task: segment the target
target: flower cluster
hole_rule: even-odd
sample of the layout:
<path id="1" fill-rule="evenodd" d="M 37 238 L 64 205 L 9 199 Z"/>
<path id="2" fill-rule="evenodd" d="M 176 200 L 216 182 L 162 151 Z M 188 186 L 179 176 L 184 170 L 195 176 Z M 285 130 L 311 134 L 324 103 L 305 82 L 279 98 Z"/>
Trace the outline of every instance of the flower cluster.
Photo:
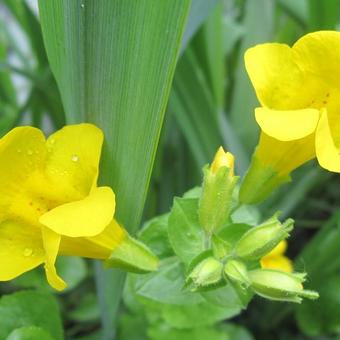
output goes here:
<path id="1" fill-rule="evenodd" d="M 293 220 L 289 219 L 283 223 L 278 220 L 276 215 L 259 225 L 249 229 L 235 240 L 224 236 L 219 231 L 229 219 L 232 202 L 233 189 L 237 180 L 234 175 L 234 164 L 232 155 L 220 149 L 217 153 L 211 167 L 204 170 L 204 181 L 199 210 L 199 215 L 207 214 L 207 218 L 201 218 L 200 222 L 206 236 L 206 251 L 199 255 L 190 266 L 186 285 L 194 291 L 226 284 L 230 284 L 242 291 L 250 290 L 259 295 L 272 300 L 295 302 L 300 303 L 303 297 L 313 299 L 319 297 L 316 292 L 305 290 L 302 284 L 306 275 L 302 273 L 294 273 L 290 260 L 283 255 L 287 245 L 286 239 L 293 228 Z M 210 208 L 208 215 L 205 211 L 206 207 L 210 207 L 215 203 L 217 208 Z"/>

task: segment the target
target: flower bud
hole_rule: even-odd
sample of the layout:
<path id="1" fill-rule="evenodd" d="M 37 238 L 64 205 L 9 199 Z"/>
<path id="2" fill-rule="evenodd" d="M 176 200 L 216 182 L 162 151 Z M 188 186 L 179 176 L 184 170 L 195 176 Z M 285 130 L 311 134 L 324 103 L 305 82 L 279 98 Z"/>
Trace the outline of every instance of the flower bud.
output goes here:
<path id="1" fill-rule="evenodd" d="M 235 247 L 235 252 L 237 256 L 247 260 L 257 260 L 263 257 L 278 245 L 281 241 L 289 236 L 289 232 L 293 229 L 293 220 L 289 219 L 282 224 L 279 221 L 276 216 L 274 216 L 262 224 L 256 227 L 251 228 L 250 230 L 245 233 L 237 243 Z"/>
<path id="2" fill-rule="evenodd" d="M 198 264 L 192 271 L 189 275 L 187 279 L 187 283 L 194 288 L 191 290 L 195 290 L 198 288 L 207 286 L 219 283 L 222 279 L 222 274 L 223 266 L 221 262 L 212 257 L 208 257 Z"/>
<path id="3" fill-rule="evenodd" d="M 261 296 L 272 300 L 293 302 L 300 303 L 303 298 L 315 299 L 319 297 L 318 293 L 313 291 L 303 289 L 302 281 L 304 282 L 306 274 L 302 273 L 292 273 L 294 274 L 268 269 L 258 269 L 247 272 L 251 282 L 251 286 L 255 293 Z"/>
<path id="4" fill-rule="evenodd" d="M 246 288 L 250 285 L 250 281 L 248 277 L 248 274 L 247 269 L 244 263 L 240 261 L 236 260 L 229 260 L 224 267 L 224 272 L 229 279 L 237 283 Z"/>
<path id="5" fill-rule="evenodd" d="M 208 234 L 212 234 L 214 231 L 223 226 L 228 219 L 232 200 L 232 194 L 238 178 L 234 176 L 234 158 L 232 154 L 224 151 L 222 147 L 221 147 L 216 154 L 213 162 L 209 168 L 204 168 L 204 178 L 202 188 L 202 193 L 199 205 L 199 220 L 202 227 Z"/>

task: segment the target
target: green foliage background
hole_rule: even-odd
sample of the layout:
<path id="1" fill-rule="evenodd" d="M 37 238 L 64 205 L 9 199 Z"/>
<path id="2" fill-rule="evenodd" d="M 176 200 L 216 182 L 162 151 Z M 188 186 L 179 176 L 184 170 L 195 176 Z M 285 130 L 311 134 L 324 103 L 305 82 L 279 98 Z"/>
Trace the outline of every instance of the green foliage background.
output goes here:
<path id="1" fill-rule="evenodd" d="M 273 41 L 291 44 L 303 34 L 319 29 L 338 29 L 340 4 L 337 0 L 193 0 L 164 0 L 40 1 L 45 46 L 35 1 L 0 0 L 0 136 L 17 125 L 28 124 L 43 128 L 47 134 L 68 123 L 85 120 L 94 122 L 103 128 L 107 137 L 102 168 L 102 181 L 112 185 L 120 200 L 119 216 L 133 232 L 145 221 L 145 227 L 139 236 L 163 259 L 171 256 L 171 249 L 164 244 L 168 214 L 175 196 L 181 196 L 190 188 L 200 185 L 203 165 L 210 162 L 218 146 L 222 145 L 236 155 L 237 174 L 244 175 L 259 133 L 252 113 L 258 102 L 244 69 L 243 54 L 248 47 L 258 43 Z M 193 302 L 193 297 L 180 295 L 181 282 L 176 281 L 182 271 L 177 262 L 168 261 L 154 279 L 143 285 L 143 279 L 130 275 L 125 286 L 123 303 L 119 302 L 124 280 L 124 274 L 104 271 L 98 263 L 78 258 L 60 258 L 58 269 L 69 285 L 65 292 L 56 295 L 46 284 L 41 268 L 28 273 L 9 283 L 0 283 L 0 339 L 110 339 L 114 337 L 125 340 L 164 339 L 308 339 L 312 338 L 333 339 L 340 337 L 340 250 L 339 175 L 327 173 L 312 162 L 295 171 L 293 183 L 284 187 L 265 203 L 247 212 L 250 220 L 267 217 L 278 210 L 296 220 L 296 228 L 289 244 L 288 256 L 295 259 L 295 268 L 308 271 L 310 275 L 308 286 L 320 292 L 320 299 L 297 306 L 254 299 L 244 312 L 236 305 L 232 310 L 229 303 L 233 297 L 222 291 L 221 301 L 228 296 L 228 307 L 214 308 L 211 302 L 219 298 L 210 294 Z M 182 205 L 190 205 L 194 198 L 176 199 L 171 221 Z M 177 308 L 175 299 L 195 307 Z M 162 287 L 171 283 L 173 289 L 164 294 Z M 61 56 L 59 44 L 65 44 L 67 50 Z M 53 41 L 57 33 L 63 33 L 63 40 Z M 117 24 L 118 30 L 111 24 L 111 19 Z M 102 33 L 106 40 L 96 39 Z"/>

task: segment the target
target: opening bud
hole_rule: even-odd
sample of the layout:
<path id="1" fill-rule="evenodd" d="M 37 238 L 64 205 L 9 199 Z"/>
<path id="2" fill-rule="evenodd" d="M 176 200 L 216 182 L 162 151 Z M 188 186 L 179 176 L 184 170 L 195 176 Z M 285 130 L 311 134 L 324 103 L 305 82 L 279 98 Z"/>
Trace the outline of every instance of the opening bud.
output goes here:
<path id="1" fill-rule="evenodd" d="M 320 296 L 316 291 L 304 290 L 302 283 L 305 279 L 306 274 L 302 273 L 288 273 L 270 269 L 258 269 L 247 272 L 251 282 L 251 286 L 255 293 L 265 298 L 273 300 L 301 303 L 302 298 L 316 299 Z"/>
<path id="2" fill-rule="evenodd" d="M 187 284 L 192 287 L 193 291 L 199 288 L 217 284 L 222 280 L 222 276 L 223 264 L 219 261 L 212 257 L 208 257 L 198 264 L 192 271 L 189 275 L 187 279 Z"/>
<path id="3" fill-rule="evenodd" d="M 202 193 L 199 205 L 199 220 L 202 227 L 203 227 L 207 234 L 211 234 L 219 228 L 224 225 L 228 218 L 231 206 L 232 198 L 232 194 L 238 178 L 234 176 L 234 156 L 228 152 L 225 152 L 221 146 L 216 154 L 213 162 L 210 167 L 205 167 L 203 171 L 204 173 L 204 178 L 202 188 Z"/>
<path id="4" fill-rule="evenodd" d="M 277 219 L 277 215 L 274 216 L 262 224 L 258 226 L 251 229 L 245 233 L 237 243 L 235 247 L 235 252 L 237 256 L 247 260 L 257 260 L 263 257 L 273 249 L 283 240 L 289 236 L 289 232 L 293 229 L 293 225 L 294 221 L 290 219 L 281 224 L 281 222 Z"/>
<path id="5" fill-rule="evenodd" d="M 225 152 L 225 150 L 221 147 L 220 147 L 215 155 L 214 159 L 210 167 L 211 173 L 216 174 L 220 168 L 225 167 L 229 169 L 229 175 L 230 177 L 234 176 L 234 155 L 229 152 Z"/>

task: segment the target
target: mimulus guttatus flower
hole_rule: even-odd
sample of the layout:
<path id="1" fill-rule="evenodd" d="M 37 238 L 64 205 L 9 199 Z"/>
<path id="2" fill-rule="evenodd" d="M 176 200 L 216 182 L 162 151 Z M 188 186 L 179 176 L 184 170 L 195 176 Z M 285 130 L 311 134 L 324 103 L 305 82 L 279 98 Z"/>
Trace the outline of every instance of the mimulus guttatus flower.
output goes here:
<path id="1" fill-rule="evenodd" d="M 240 195 L 243 202 L 252 203 L 262 200 L 278 185 L 288 180 L 290 172 L 311 159 L 316 157 L 320 165 L 329 171 L 340 172 L 340 68 L 340 32 L 326 31 L 321 31 L 305 35 L 291 47 L 284 44 L 273 43 L 261 44 L 247 50 L 245 57 L 245 65 L 261 106 L 255 110 L 255 117 L 262 131 L 259 143 L 254 155 L 251 167 L 242 186 Z"/>
<path id="2" fill-rule="evenodd" d="M 270 269 L 274 269 L 290 273 L 293 272 L 293 267 L 292 263 L 289 258 L 284 255 L 285 252 L 287 248 L 287 241 L 283 240 L 270 252 L 263 257 L 260 262 L 261 262 L 261 267 L 263 268 Z"/>
<path id="3" fill-rule="evenodd" d="M 108 259 L 113 251 L 129 237 L 126 231 L 113 219 L 115 210 L 115 195 L 110 187 L 97 187 L 98 170 L 103 138 L 101 130 L 90 124 L 67 126 L 53 134 L 46 140 L 42 132 L 38 129 L 31 127 L 16 127 L 0 140 L 0 281 L 10 280 L 44 263 L 48 281 L 55 289 L 62 290 L 67 285 L 57 274 L 55 266 L 57 255 L 74 255 L 100 259 Z"/>

